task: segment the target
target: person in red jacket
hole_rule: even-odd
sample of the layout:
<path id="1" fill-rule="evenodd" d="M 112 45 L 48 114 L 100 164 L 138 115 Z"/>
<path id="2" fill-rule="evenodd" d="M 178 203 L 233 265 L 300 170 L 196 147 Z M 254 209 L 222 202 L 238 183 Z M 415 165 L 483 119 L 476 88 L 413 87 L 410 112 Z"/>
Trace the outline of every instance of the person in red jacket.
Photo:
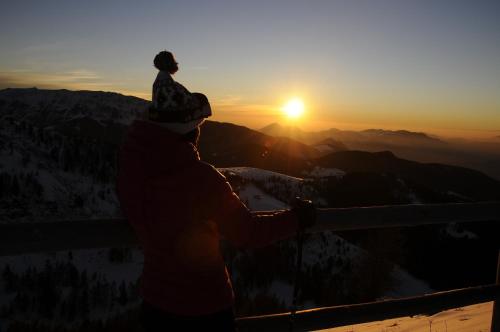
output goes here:
<path id="1" fill-rule="evenodd" d="M 219 245 L 221 237 L 237 248 L 251 248 L 264 246 L 295 234 L 300 226 L 312 221 L 312 204 L 302 204 L 301 208 L 272 212 L 250 212 L 234 192 L 224 176 L 211 165 L 200 160 L 197 148 L 200 131 L 199 127 L 211 113 L 208 99 L 200 94 L 192 95 L 169 76 L 177 71 L 177 63 L 170 52 L 161 52 L 153 61 L 160 72 L 154 86 L 152 105 L 145 119 L 136 119 L 130 126 L 125 140 L 120 149 L 117 183 L 117 192 L 123 213 L 136 233 L 144 254 L 144 264 L 141 282 L 141 293 L 143 300 L 141 319 L 145 331 L 186 331 L 204 329 L 219 331 L 236 331 L 233 309 L 234 297 L 230 279 Z"/>

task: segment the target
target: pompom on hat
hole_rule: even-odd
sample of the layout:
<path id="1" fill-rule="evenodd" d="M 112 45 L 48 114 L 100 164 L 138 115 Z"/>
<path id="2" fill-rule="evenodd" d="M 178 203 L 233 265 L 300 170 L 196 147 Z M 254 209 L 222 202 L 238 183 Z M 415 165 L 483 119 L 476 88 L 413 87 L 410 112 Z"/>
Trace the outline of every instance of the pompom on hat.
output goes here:
<path id="1" fill-rule="evenodd" d="M 175 59 L 173 54 L 170 52 L 165 50 L 158 53 L 155 57 L 153 61 L 154 67 L 160 70 L 169 72 L 173 69 L 177 69 L 178 64 Z"/>

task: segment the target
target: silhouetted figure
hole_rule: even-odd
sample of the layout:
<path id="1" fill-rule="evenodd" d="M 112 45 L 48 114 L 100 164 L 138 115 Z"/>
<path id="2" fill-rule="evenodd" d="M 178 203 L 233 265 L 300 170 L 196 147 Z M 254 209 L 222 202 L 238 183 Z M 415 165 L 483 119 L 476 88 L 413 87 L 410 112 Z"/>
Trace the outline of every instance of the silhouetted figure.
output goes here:
<path id="1" fill-rule="evenodd" d="M 229 276 L 219 246 L 220 239 L 224 238 L 238 248 L 260 247 L 295 234 L 300 224 L 304 225 L 312 219 L 307 217 L 314 208 L 306 204 L 297 209 L 268 213 L 253 213 L 242 203 L 222 174 L 211 165 L 200 160 L 197 149 L 200 131 L 199 126 L 212 114 L 206 96 L 191 93 L 170 77 L 179 69 L 171 52 L 163 51 L 154 58 L 155 67 L 160 70 L 153 86 L 153 101 L 146 119 L 136 119 L 130 127 L 125 142 L 120 150 L 117 190 L 123 212 L 137 234 L 144 253 L 144 262 L 141 291 L 143 299 L 142 323 L 146 331 L 187 331 L 196 330 L 219 331 L 235 331 L 233 307 L 234 296 Z"/>

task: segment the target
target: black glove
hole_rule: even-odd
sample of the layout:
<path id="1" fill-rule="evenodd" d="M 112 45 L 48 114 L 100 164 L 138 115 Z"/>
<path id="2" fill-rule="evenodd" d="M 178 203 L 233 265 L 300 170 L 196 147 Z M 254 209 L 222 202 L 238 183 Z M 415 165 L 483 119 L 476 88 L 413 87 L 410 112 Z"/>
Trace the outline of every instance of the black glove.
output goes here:
<path id="1" fill-rule="evenodd" d="M 307 200 L 296 197 L 292 202 L 292 206 L 291 210 L 298 216 L 299 224 L 299 229 L 302 230 L 312 227 L 316 222 L 316 208 L 311 200 Z"/>

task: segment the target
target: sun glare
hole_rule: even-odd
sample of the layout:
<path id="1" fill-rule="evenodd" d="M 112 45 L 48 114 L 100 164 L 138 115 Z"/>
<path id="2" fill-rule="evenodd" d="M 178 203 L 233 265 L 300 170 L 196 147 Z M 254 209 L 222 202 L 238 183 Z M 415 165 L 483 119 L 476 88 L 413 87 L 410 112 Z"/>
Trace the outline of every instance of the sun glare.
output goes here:
<path id="1" fill-rule="evenodd" d="M 304 110 L 304 104 L 302 100 L 298 98 L 295 98 L 290 100 L 284 105 L 283 110 L 286 115 L 290 118 L 296 119 L 300 117 L 303 114 Z"/>

